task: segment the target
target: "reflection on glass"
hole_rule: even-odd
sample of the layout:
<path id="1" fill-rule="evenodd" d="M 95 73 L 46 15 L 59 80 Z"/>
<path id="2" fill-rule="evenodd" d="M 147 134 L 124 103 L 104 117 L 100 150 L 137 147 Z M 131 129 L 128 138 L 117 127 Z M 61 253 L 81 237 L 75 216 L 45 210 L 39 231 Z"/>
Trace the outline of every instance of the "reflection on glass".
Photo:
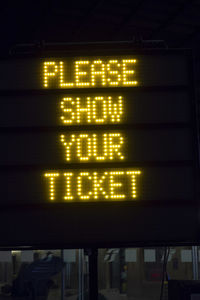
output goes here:
<path id="1" fill-rule="evenodd" d="M 88 264 L 87 253 L 82 249 L 68 249 L 64 250 L 29 250 L 23 251 L 19 250 L 9 251 L 0 251 L 0 300 L 6 299 L 35 300 L 79 300 L 83 300 L 85 295 L 88 294 Z"/>
<path id="2" fill-rule="evenodd" d="M 54 250 L 0 251 L 0 300 L 8 299 L 25 300 L 88 300 L 89 289 L 88 288 L 89 276 L 88 249 L 66 249 L 64 250 Z M 109 248 L 98 250 L 98 266 L 99 300 L 155 300 L 159 299 L 161 290 L 161 284 L 163 276 L 163 263 L 166 252 L 166 248 Z M 168 252 L 166 272 L 165 271 L 163 290 L 163 300 L 167 300 L 168 286 L 167 279 L 188 280 L 193 279 L 192 251 L 192 247 L 171 247 Z"/>
<path id="3" fill-rule="evenodd" d="M 18 256 L 12 252 L 13 257 L 15 257 L 13 267 L 17 270 L 13 277 L 13 280 L 10 292 L 13 298 L 21 297 L 23 299 L 54 299 L 60 299 L 61 277 L 61 272 L 64 266 L 63 262 L 60 255 L 60 250 L 43 250 L 39 251 L 19 251 Z M 15 264 L 20 267 L 15 267 Z"/>
<path id="4" fill-rule="evenodd" d="M 39 299 L 43 300 L 50 299 L 61 299 L 61 272 L 64 265 L 60 254 L 61 250 L 40 250 L 32 251 L 14 251 L 0 252 L 0 267 L 1 265 L 0 274 L 1 282 L 0 299 L 6 299 L 3 297 L 7 297 L 11 299 Z"/>
<path id="5" fill-rule="evenodd" d="M 167 253 L 165 248 L 140 248 L 100 249 L 99 252 L 98 266 L 99 286 L 99 292 L 106 297 L 107 300 L 111 300 L 115 299 L 120 300 L 155 300 L 159 299 L 161 291 L 161 286 L 163 275 L 163 263 L 166 252 L 167 254 L 167 261 L 166 271 L 164 276 L 163 295 L 163 300 L 167 300 L 168 287 L 167 283 L 167 279 L 183 279 L 188 280 L 193 279 L 192 258 L 192 252 L 191 247 L 171 247 Z"/>

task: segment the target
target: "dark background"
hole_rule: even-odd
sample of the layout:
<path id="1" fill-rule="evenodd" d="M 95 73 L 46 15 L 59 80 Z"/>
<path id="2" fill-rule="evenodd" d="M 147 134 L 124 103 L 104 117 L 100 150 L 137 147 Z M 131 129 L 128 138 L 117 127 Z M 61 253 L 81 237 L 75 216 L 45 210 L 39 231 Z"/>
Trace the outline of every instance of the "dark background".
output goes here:
<path id="1" fill-rule="evenodd" d="M 200 66 L 200 0 L 172 0 L 168 1 L 152 0 L 89 0 L 85 1 L 75 0 L 71 1 L 67 0 L 55 0 L 27 1 L 23 0 L 21 1 L 1 1 L 0 10 L 0 33 L 1 41 L 0 54 L 5 55 L 17 44 L 30 44 L 37 45 L 43 43 L 67 43 L 109 41 L 107 42 L 117 41 L 132 40 L 137 44 L 142 42 L 143 47 L 147 45 L 147 40 L 152 40 L 154 41 L 163 40 L 166 47 L 173 48 L 192 48 L 194 51 L 197 87 L 199 86 Z"/>
<path id="2" fill-rule="evenodd" d="M 164 40 L 167 46 L 172 47 L 193 47 L 197 53 L 200 45 L 200 2 L 197 0 L 177 0 L 165 1 L 153 0 L 149 1 L 133 0 L 89 0 L 85 1 L 75 0 L 71 1 L 63 0 L 24 1 L 2 1 L 0 13 L 1 35 L 1 53 L 6 52 L 12 46 L 17 43 L 30 43 L 43 40 L 47 42 L 76 42 L 128 40 L 141 37 L 142 39 Z"/>

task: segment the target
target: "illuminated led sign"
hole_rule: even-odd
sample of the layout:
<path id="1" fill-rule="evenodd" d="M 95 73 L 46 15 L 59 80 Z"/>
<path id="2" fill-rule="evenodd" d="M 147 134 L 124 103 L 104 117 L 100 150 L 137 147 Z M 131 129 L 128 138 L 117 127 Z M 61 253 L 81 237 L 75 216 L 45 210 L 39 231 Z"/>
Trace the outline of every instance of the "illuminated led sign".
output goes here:
<path id="1" fill-rule="evenodd" d="M 116 97 L 108 96 L 91 96 L 93 97 L 88 96 L 85 100 L 84 97 L 64 97 L 61 101 L 60 107 L 62 111 L 62 114 L 60 118 L 63 124 L 79 124 L 83 123 L 96 124 L 100 124 L 119 123 L 123 117 L 124 113 L 123 109 L 124 101 L 122 96 L 114 96 Z"/>
<path id="2" fill-rule="evenodd" d="M 62 199 L 66 201 L 100 201 L 105 199 L 109 201 L 116 200 L 134 199 L 137 198 L 137 186 L 136 175 L 141 175 L 141 170 L 132 169 L 128 170 L 121 169 L 117 170 L 108 169 L 102 173 L 100 166 L 97 171 L 87 172 L 83 171 L 75 176 L 74 172 L 68 172 L 62 173 L 58 171 L 49 172 L 43 175 L 49 179 L 49 199 L 53 202 L 56 198 L 56 181 L 61 176 L 66 178 L 65 183 L 66 196 Z M 134 78 L 134 66 L 137 59 L 124 59 L 120 60 L 106 59 L 98 59 L 94 60 L 82 60 L 74 61 L 72 71 L 74 75 L 73 82 L 69 82 L 67 78 L 64 78 L 64 71 L 71 67 L 61 61 L 46 61 L 43 63 L 44 67 L 43 80 L 45 88 L 51 87 L 51 82 L 57 82 L 57 88 L 70 88 L 93 87 L 110 86 L 114 87 L 121 86 L 134 86 L 138 83 Z M 110 95 L 100 96 L 94 95 L 90 96 L 86 95 L 80 97 L 76 95 L 69 97 L 63 97 L 60 106 L 62 113 L 60 117 L 62 123 L 69 126 L 76 124 L 80 125 L 85 124 L 89 124 L 102 125 L 122 123 L 124 112 L 124 98 L 122 95 L 108 96 Z M 121 161 L 125 160 L 123 148 L 125 135 L 117 130 L 108 131 L 104 133 L 99 133 L 97 126 L 97 131 L 92 133 L 83 131 L 76 133 L 61 134 L 60 138 L 65 154 L 65 162 L 70 162 L 74 156 L 80 163 L 94 161 L 102 162 L 105 161 Z M 127 189 L 126 184 L 129 178 L 131 188 Z M 71 184 L 72 180 L 76 182 L 72 189 Z M 72 190 L 77 195 L 72 197 Z M 126 196 L 125 194 L 125 188 L 127 191 Z"/>
<path id="3" fill-rule="evenodd" d="M 177 241 L 192 245 L 199 244 L 199 230 L 197 226 L 199 218 L 199 208 L 197 191 L 199 166 L 198 161 L 197 131 L 195 121 L 195 102 L 192 87 L 191 53 L 184 50 L 147 50 L 135 51 L 127 46 L 120 50 L 104 46 L 98 49 L 95 43 L 95 48 L 73 47 L 74 51 L 58 52 L 32 55 L 28 54 L 0 60 L 0 138 L 1 142 L 0 153 L 0 246 L 29 246 L 47 249 L 83 248 L 136 247 L 146 243 L 150 246 L 161 245 L 173 245 Z"/>
<path id="4" fill-rule="evenodd" d="M 138 54 L 75 56 L 49 56 L 37 58 L 17 58 L 12 61 L 0 61 L 0 67 L 5 74 L 0 83 L 0 100 L 2 104 L 0 112 L 1 141 L 0 162 L 1 191 L 4 196 L 2 201 L 24 203 L 28 198 L 30 203 L 53 203 L 118 202 L 163 201 L 184 200 L 194 197 L 194 150 L 191 97 L 189 88 L 188 63 L 184 53 L 166 55 L 154 53 L 146 55 Z"/>
<path id="5" fill-rule="evenodd" d="M 116 170 L 108 171 L 103 172 L 90 171 L 84 172 L 80 172 L 76 174 L 73 172 L 60 173 L 62 172 L 55 173 L 51 172 L 43 175 L 48 178 L 50 187 L 49 194 L 50 200 L 55 200 L 56 186 L 56 181 L 61 177 L 65 177 L 65 188 L 66 192 L 63 198 L 68 201 L 75 199 L 73 193 L 81 200 L 111 200 L 125 199 L 129 200 L 137 197 L 136 190 L 136 177 L 142 173 L 140 171 L 128 170 Z M 121 186 L 127 184 L 129 179 L 128 189 Z M 124 192 L 120 192 L 121 187 Z M 74 181 L 73 184 L 73 189 L 72 186 L 72 181 Z"/>
<path id="6" fill-rule="evenodd" d="M 112 92 L 101 94 L 89 94 L 86 92 L 81 95 L 74 94 L 70 96 L 67 93 L 60 101 L 60 109 L 61 113 L 58 117 L 62 125 L 67 126 L 66 133 L 60 133 L 60 141 L 62 145 L 62 159 L 66 166 L 74 161 L 80 165 L 81 172 L 67 172 L 67 167 L 65 173 L 55 169 L 42 174 L 48 179 L 48 200 L 53 201 L 114 201 L 137 200 L 139 197 L 137 176 L 144 177 L 145 175 L 143 168 L 131 168 L 127 169 L 119 163 L 130 161 L 131 137 L 127 135 L 128 131 L 122 131 L 114 125 L 122 125 L 126 119 L 127 106 L 126 99 L 126 93 L 116 93 L 115 89 L 126 86 L 130 88 L 139 85 L 144 85 L 138 80 L 137 67 L 140 69 L 141 60 L 134 57 L 112 58 L 102 58 L 77 60 L 72 59 L 65 62 L 62 60 L 46 60 L 42 62 L 43 68 L 43 87 L 47 90 L 52 88 L 61 89 L 68 89 L 112 87 Z M 58 182 L 65 177 L 65 196 L 57 197 Z M 84 170 L 86 163 L 93 163 L 95 162 L 99 164 L 96 170 Z M 118 169 L 112 169 L 112 165 L 102 171 L 101 163 L 109 163 L 118 163 Z M 84 130 L 83 125 L 95 125 L 95 131 L 88 130 Z M 78 133 L 69 128 L 74 125 L 77 125 L 79 129 Z M 190 159 L 192 151 L 189 149 L 189 155 L 185 151 L 183 156 Z M 112 129 L 108 127 L 106 131 L 102 132 L 105 125 L 113 125 Z M 137 144 L 137 137 L 132 134 L 133 143 Z M 132 161 L 138 158 L 132 154 Z M 134 102 L 134 89 L 131 94 Z M 143 153 L 149 150 L 140 148 Z M 184 142 L 179 144 L 178 148 L 183 146 Z M 154 148 L 156 152 L 157 147 L 155 142 Z M 131 152 L 134 153 L 134 145 Z M 179 149 L 179 155 L 183 152 Z M 142 141 L 142 134 L 140 138 Z"/>
<path id="7" fill-rule="evenodd" d="M 46 249 L 84 248 L 137 247 L 142 245 L 153 246 L 173 245 L 178 241 L 189 245 L 199 244 L 199 209 L 197 189 L 199 172 L 195 104 L 192 87 L 191 52 L 183 50 L 132 50 L 128 45 L 118 49 L 108 44 L 100 47 L 96 46 L 73 46 L 65 52 L 50 52 L 48 49 L 37 54 L 18 55 L 0 60 L 0 144 L 0 246 L 29 246 Z"/>
<path id="8" fill-rule="evenodd" d="M 133 67 L 136 62 L 136 59 L 108 60 L 97 59 L 95 60 L 82 60 L 74 61 L 73 67 L 74 69 L 73 71 L 74 77 L 72 82 L 67 81 L 67 77 L 65 80 L 64 73 L 67 68 L 68 70 L 68 65 L 65 65 L 63 61 L 44 61 L 44 87 L 47 88 L 52 85 L 51 84 L 52 79 L 58 79 L 58 87 L 61 88 L 89 87 L 104 86 L 133 86 L 137 84 L 136 79 L 135 81 L 133 75 L 135 72 Z"/>
<path id="9" fill-rule="evenodd" d="M 137 90 L 138 87 L 150 87 L 183 85 L 187 85 L 188 81 L 188 66 L 185 53 L 175 53 L 172 55 L 166 55 L 158 52 L 153 54 L 134 54 L 124 55 L 126 54 L 117 55 L 79 56 L 74 55 L 72 56 L 62 55 L 58 57 L 54 56 L 38 57 L 28 57 L 30 58 L 20 57 L 13 59 L 1 60 L 0 63 L 1 72 L 3 75 L 0 82 L 0 90 L 38 90 L 43 89 L 44 91 L 53 90 L 69 90 L 84 90 L 88 89 L 92 91 L 98 88 L 102 90 L 121 88 L 132 88 Z M 106 96 L 113 96 L 109 92 Z M 68 98 L 68 93 L 64 96 Z M 119 95 L 123 96 L 120 92 Z"/>

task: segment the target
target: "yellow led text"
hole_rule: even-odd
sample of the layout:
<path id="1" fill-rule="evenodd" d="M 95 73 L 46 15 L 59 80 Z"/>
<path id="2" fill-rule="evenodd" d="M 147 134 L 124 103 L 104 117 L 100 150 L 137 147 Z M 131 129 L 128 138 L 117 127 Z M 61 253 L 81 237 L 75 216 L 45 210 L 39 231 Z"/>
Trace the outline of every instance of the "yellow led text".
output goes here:
<path id="1" fill-rule="evenodd" d="M 96 59 L 94 60 L 80 60 L 68 62 L 58 61 L 57 60 L 51 61 L 45 61 L 43 64 L 43 86 L 46 88 L 78 88 L 98 87 L 115 86 L 134 86 L 138 83 L 135 79 L 135 73 L 134 66 L 137 61 L 134 59 L 111 59 L 113 60 L 105 59 Z"/>
<path id="2" fill-rule="evenodd" d="M 62 123 L 68 125 L 78 124 L 85 123 L 95 124 L 114 123 L 119 123 L 122 119 L 124 113 L 123 109 L 124 101 L 122 96 L 93 96 L 89 97 L 64 97 L 61 101 L 60 106 L 62 114 L 60 118 Z"/>
<path id="3" fill-rule="evenodd" d="M 50 200 L 54 200 L 55 198 L 55 179 L 61 174 L 57 173 L 45 173 L 45 177 L 48 177 L 49 179 L 49 188 L 50 196 Z"/>
<path id="4" fill-rule="evenodd" d="M 136 199 L 138 196 L 137 192 L 138 188 L 137 177 L 141 174 L 141 170 L 116 170 L 100 172 L 87 171 L 81 172 L 60 172 L 54 173 L 48 172 L 43 175 L 48 178 L 49 190 L 49 200 L 61 201 L 74 201 L 75 198 L 78 201 L 114 201 L 118 201 Z M 57 185 L 57 181 L 54 181 L 53 186 L 53 197 L 52 194 L 52 178 L 59 177 L 60 182 L 62 180 L 62 185 L 58 182 L 60 187 L 61 185 L 63 190 L 56 189 Z"/>
<path id="5" fill-rule="evenodd" d="M 120 133 L 116 132 L 111 133 L 105 133 L 101 134 L 97 133 L 83 133 L 67 135 L 68 134 L 63 134 L 60 136 L 60 140 L 65 150 L 65 157 L 66 161 L 77 160 L 81 162 L 97 161 L 120 160 L 125 160 L 123 153 L 124 136 Z"/>

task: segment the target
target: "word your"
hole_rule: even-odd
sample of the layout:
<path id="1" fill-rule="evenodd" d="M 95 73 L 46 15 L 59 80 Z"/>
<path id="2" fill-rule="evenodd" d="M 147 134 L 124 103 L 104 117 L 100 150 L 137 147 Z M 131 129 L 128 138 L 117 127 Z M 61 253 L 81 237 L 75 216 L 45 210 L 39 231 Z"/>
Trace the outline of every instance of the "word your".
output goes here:
<path id="1" fill-rule="evenodd" d="M 85 201 L 92 200 L 96 201 L 105 199 L 106 200 L 124 200 L 135 199 L 137 196 L 137 181 L 136 183 L 137 176 L 141 174 L 141 171 L 137 170 L 113 170 L 111 171 L 100 172 L 86 171 L 77 173 L 73 172 L 49 172 L 44 174 L 45 177 L 48 178 L 49 184 L 49 200 L 52 201 L 57 200 L 74 201 L 72 200 Z M 60 197 L 60 188 L 64 193 L 64 195 Z M 62 185 L 60 181 L 64 181 Z"/>
<path id="2" fill-rule="evenodd" d="M 103 161 L 104 160 L 124 160 L 124 157 L 121 151 L 122 146 L 124 142 L 124 138 L 121 133 L 114 132 L 110 133 L 105 133 L 101 134 L 93 133 L 86 133 L 66 135 L 63 134 L 59 137 L 65 149 L 65 159 L 70 162 L 74 157 L 82 162 L 86 161 L 95 160 Z"/>
<path id="3" fill-rule="evenodd" d="M 132 86 L 137 85 L 137 81 L 134 78 L 134 72 L 133 67 L 136 62 L 136 59 L 123 59 L 107 60 L 97 59 L 95 60 L 86 60 L 68 61 L 67 63 L 62 61 L 45 61 L 43 67 L 43 83 L 45 88 L 51 87 L 64 88 L 86 88 L 100 86 Z"/>
<path id="4" fill-rule="evenodd" d="M 123 100 L 122 96 L 111 97 L 111 96 L 93 96 L 89 97 L 64 97 L 60 103 L 60 107 L 62 111 L 62 115 L 61 117 L 62 123 L 67 124 L 94 123 L 92 124 L 115 123 L 119 123 L 123 114 Z"/>

